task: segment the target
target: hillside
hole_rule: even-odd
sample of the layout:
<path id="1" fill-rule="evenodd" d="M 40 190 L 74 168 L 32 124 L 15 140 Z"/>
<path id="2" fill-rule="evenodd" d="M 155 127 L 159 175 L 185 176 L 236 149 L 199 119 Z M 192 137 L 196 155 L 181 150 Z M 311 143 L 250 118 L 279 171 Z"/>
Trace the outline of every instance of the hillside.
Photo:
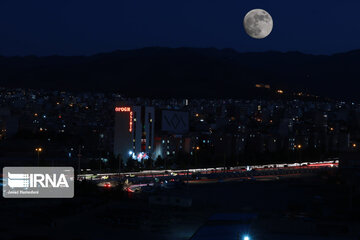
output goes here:
<path id="1" fill-rule="evenodd" d="M 37 88 L 80 91 L 114 91 L 133 96 L 193 96 L 216 97 L 245 97 L 255 95 L 254 86 L 257 82 L 270 84 L 272 88 L 278 88 L 297 91 L 305 91 L 324 96 L 360 100 L 357 91 L 360 73 L 360 51 L 354 51 L 330 56 L 320 55 L 309 55 L 296 52 L 283 53 L 279 52 L 247 53 L 239 53 L 230 49 L 221 50 L 210 48 L 206 49 L 188 48 L 157 48 L 153 47 L 135 50 L 117 51 L 89 56 L 58 56 L 38 57 L 34 56 L 18 57 L 0 57 L 0 85 L 7 87 Z"/>

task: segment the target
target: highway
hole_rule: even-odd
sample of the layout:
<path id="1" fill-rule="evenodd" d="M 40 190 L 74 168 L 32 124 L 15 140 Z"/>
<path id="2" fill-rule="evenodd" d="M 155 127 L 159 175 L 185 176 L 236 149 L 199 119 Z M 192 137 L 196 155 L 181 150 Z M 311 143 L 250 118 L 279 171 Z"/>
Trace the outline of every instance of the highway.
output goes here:
<path id="1" fill-rule="evenodd" d="M 197 184 L 218 182 L 237 181 L 273 180 L 282 178 L 283 177 L 297 176 L 314 173 L 331 168 L 338 168 L 339 160 L 333 160 L 318 162 L 308 162 L 285 164 L 271 164 L 265 165 L 243 166 L 233 167 L 229 169 L 219 168 L 194 169 L 182 170 L 159 170 L 135 172 L 115 173 L 91 173 L 77 175 L 80 181 L 84 179 L 101 183 L 121 181 L 126 182 L 129 191 L 147 186 L 152 186 L 156 185 L 165 186 L 180 182 L 191 184 Z M 112 184 L 107 184 L 109 188 Z"/>
<path id="2" fill-rule="evenodd" d="M 176 176 L 199 174 L 227 173 L 249 172 L 253 171 L 286 170 L 311 169 L 315 168 L 330 167 L 338 167 L 339 163 L 339 159 L 335 159 L 331 160 L 318 162 L 306 162 L 294 163 L 272 164 L 262 165 L 242 166 L 232 167 L 228 169 L 222 167 L 212 168 L 184 169 L 180 170 L 146 170 L 138 172 L 111 172 L 107 173 L 99 172 L 94 172 L 89 169 L 82 170 L 86 172 L 78 175 L 78 179 L 105 179 L 112 176 L 115 177 L 136 177 L 140 178 L 153 177 Z"/>

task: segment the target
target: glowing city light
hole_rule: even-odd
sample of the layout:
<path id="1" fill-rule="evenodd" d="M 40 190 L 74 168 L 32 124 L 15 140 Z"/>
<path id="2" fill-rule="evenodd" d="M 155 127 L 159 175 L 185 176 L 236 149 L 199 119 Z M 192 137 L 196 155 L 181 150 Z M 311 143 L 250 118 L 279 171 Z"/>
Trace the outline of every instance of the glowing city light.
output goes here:
<path id="1" fill-rule="evenodd" d="M 129 132 L 132 132 L 133 128 L 133 112 L 132 112 L 130 107 L 115 107 L 115 112 L 129 112 L 130 116 L 128 117 L 130 118 L 129 121 Z"/>
<path id="2" fill-rule="evenodd" d="M 115 107 L 115 112 L 131 112 L 131 108 L 129 107 Z"/>
<path id="3" fill-rule="evenodd" d="M 131 151 L 133 153 L 129 156 L 131 156 L 133 160 L 142 161 L 140 160 L 145 160 L 149 159 L 149 155 L 148 154 L 144 152 L 139 152 L 141 153 L 135 154 L 135 153 Z"/>
<path id="4" fill-rule="evenodd" d="M 35 151 L 38 152 L 42 152 L 43 149 L 41 148 L 35 148 Z"/>
<path id="5" fill-rule="evenodd" d="M 132 132 L 133 128 L 133 113 L 131 110 L 130 114 L 129 125 L 129 132 Z"/>

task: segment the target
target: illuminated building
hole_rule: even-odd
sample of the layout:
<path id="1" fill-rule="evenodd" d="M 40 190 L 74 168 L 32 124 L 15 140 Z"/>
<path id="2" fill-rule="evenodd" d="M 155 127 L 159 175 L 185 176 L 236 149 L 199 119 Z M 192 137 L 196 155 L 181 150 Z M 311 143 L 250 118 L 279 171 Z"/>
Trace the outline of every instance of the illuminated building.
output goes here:
<path id="1" fill-rule="evenodd" d="M 119 106 L 115 108 L 115 123 L 114 146 L 114 156 L 120 156 L 125 163 L 129 157 L 139 160 L 139 161 L 150 156 L 151 156 L 154 147 L 155 115 L 155 111 L 154 107 L 136 106 L 128 107 L 130 106 Z"/>
<path id="2" fill-rule="evenodd" d="M 175 110 L 170 110 L 166 109 L 157 112 L 158 120 L 157 132 L 155 140 L 155 148 L 153 152 L 153 158 L 155 159 L 159 156 L 163 157 L 163 158 L 171 155 L 175 155 L 176 152 L 182 151 L 190 153 L 191 149 L 190 139 L 187 135 L 189 130 L 189 113 L 187 112 Z"/>
<path id="3" fill-rule="evenodd" d="M 134 127 L 133 141 L 133 145 L 132 150 L 133 148 L 134 153 L 139 153 L 143 152 L 146 153 L 151 154 L 154 146 L 155 119 L 155 111 L 154 107 L 135 106 L 133 107 L 134 117 L 133 121 L 134 121 L 133 127 Z"/>
<path id="4" fill-rule="evenodd" d="M 133 143 L 132 145 L 133 139 L 133 113 L 131 107 L 116 107 L 115 110 L 115 122 L 114 145 L 114 155 L 117 156 L 121 156 L 124 162 L 127 158 L 126 153 L 127 153 L 132 149 Z"/>

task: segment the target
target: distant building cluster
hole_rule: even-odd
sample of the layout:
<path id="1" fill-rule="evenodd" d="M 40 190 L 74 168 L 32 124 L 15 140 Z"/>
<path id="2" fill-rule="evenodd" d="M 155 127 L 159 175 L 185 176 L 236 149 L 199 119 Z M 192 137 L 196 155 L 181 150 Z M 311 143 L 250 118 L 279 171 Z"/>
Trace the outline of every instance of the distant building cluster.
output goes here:
<path id="1" fill-rule="evenodd" d="M 237 163 L 245 159 L 256 161 L 258 155 L 294 154 L 289 156 L 303 158 L 314 153 L 321 155 L 335 155 L 341 152 L 359 151 L 360 143 L 360 104 L 351 102 L 298 99 L 296 95 L 291 98 L 281 98 L 268 100 L 260 99 L 170 99 L 127 98 L 118 94 L 90 93 L 77 93 L 54 91 L 0 88 L 0 147 L 4 153 L 27 154 L 41 145 L 48 156 L 74 158 L 103 159 L 105 163 L 109 158 L 121 158 L 125 163 L 128 158 L 140 161 L 146 159 L 172 159 L 182 155 L 202 164 L 225 161 Z"/>
<path id="2" fill-rule="evenodd" d="M 129 157 L 139 161 L 149 158 L 157 159 L 159 156 L 163 158 L 170 155 L 175 155 L 176 152 L 183 151 L 187 153 L 191 153 L 190 139 L 188 134 L 189 132 L 189 113 L 185 111 L 161 109 L 156 109 L 152 106 L 133 106 L 121 105 L 115 107 L 115 121 L 114 144 L 114 156 L 122 158 L 125 162 Z"/>

